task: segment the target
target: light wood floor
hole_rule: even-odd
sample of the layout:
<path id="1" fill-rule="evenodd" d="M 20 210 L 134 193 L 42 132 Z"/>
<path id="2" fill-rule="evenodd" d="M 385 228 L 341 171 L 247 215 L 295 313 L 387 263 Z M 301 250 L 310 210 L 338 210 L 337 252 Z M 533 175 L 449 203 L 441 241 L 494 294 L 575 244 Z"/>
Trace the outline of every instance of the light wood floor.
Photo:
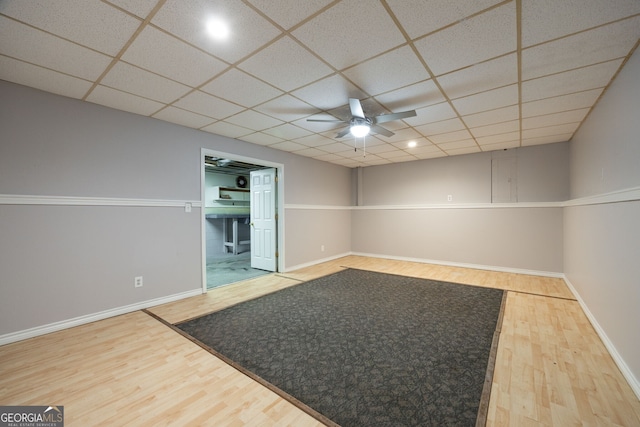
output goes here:
<path id="1" fill-rule="evenodd" d="M 221 426 L 321 426 L 319 422 L 267 389 L 237 371 L 151 316 L 139 311 L 0 347 L 0 405 L 64 405 L 66 426 L 122 425 Z M 498 349 L 487 426 L 557 426 L 580 425 L 640 426 L 640 403 L 627 384 L 579 306 L 561 279 L 539 277 L 362 257 L 351 256 L 285 274 L 275 274 L 216 289 L 207 294 L 149 309 L 156 315 L 171 323 L 187 319 L 348 267 L 505 289 L 509 291 Z"/>

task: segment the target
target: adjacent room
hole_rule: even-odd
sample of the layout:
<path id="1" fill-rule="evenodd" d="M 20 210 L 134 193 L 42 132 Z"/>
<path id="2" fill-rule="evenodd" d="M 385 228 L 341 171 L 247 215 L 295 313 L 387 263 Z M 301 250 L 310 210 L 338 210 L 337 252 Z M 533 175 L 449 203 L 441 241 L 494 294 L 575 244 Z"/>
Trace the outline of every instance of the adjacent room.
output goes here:
<path id="1" fill-rule="evenodd" d="M 640 52 L 640 3 L 636 0 L 500 0 L 462 1 L 351 0 L 275 1 L 249 0 L 71 0 L 60 2 L 0 0 L 0 407 L 39 406 L 63 408 L 66 425 L 488 425 L 640 425 L 640 262 Z"/>

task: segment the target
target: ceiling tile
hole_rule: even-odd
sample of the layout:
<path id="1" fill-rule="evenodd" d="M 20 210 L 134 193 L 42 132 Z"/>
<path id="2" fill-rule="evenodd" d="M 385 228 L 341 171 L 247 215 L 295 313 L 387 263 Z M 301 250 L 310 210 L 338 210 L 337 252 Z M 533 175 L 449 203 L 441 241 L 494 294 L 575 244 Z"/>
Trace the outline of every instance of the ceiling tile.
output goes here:
<path id="1" fill-rule="evenodd" d="M 538 0 L 534 1 L 524 1 L 522 5 L 522 46 L 526 47 L 610 22 L 628 16 L 640 13 L 640 3 L 636 0 Z"/>
<path id="2" fill-rule="evenodd" d="M 225 121 L 236 125 L 250 128 L 257 131 L 261 131 L 270 128 L 283 124 L 282 121 L 265 115 L 261 113 L 249 110 L 247 110 L 238 114 L 228 118 Z"/>
<path id="3" fill-rule="evenodd" d="M 572 123 L 578 123 L 582 121 L 590 110 L 588 107 L 583 109 L 575 110 L 527 118 L 522 120 L 522 129 L 530 129 L 561 124 Z"/>
<path id="4" fill-rule="evenodd" d="M 283 140 L 290 140 L 307 136 L 311 135 L 315 136 L 311 132 L 289 123 L 288 123 L 269 129 L 265 130 L 264 133 L 280 138 Z"/>
<path id="5" fill-rule="evenodd" d="M 514 132 L 519 131 L 520 127 L 520 120 L 513 120 L 511 121 L 484 126 L 471 128 L 470 130 L 474 137 L 478 138 L 487 136 L 496 135 Z"/>
<path id="6" fill-rule="evenodd" d="M 564 38 L 527 49 L 522 52 L 522 78 L 525 80 L 572 69 L 627 56 L 640 37 L 640 17 L 636 17 Z"/>
<path id="7" fill-rule="evenodd" d="M 249 108 L 266 101 L 274 98 L 282 94 L 281 91 L 237 69 L 233 68 L 201 87 L 201 90 L 216 96 Z"/>
<path id="8" fill-rule="evenodd" d="M 333 0 L 305 0 L 303 8 L 298 0 L 280 0 L 276 1 L 270 0 L 249 0 L 253 5 L 274 21 L 285 29 L 289 29 L 318 11 L 327 5 Z"/>
<path id="9" fill-rule="evenodd" d="M 523 139 L 522 142 L 522 146 L 538 145 L 543 144 L 556 143 L 561 142 L 565 142 L 570 140 L 573 134 L 572 133 L 563 134 L 550 136 L 544 136 L 540 137 Z"/>
<path id="10" fill-rule="evenodd" d="M 516 148 L 520 146 L 520 144 L 519 140 L 515 140 L 517 141 L 510 141 L 493 144 L 481 144 L 481 150 L 486 152 L 489 151 L 505 150 L 513 148 Z"/>
<path id="11" fill-rule="evenodd" d="M 459 21 L 469 16 L 494 5 L 501 2 L 503 0 L 485 0 L 463 1 L 451 2 L 451 0 L 386 0 L 395 15 L 399 19 L 408 35 L 413 39 L 437 30 L 441 28 Z"/>
<path id="12" fill-rule="evenodd" d="M 321 110 L 329 110 L 343 105 L 348 102 L 348 98 L 362 99 L 367 97 L 366 93 L 359 89 L 340 74 L 334 74 L 316 82 L 292 92 L 293 95 Z"/>
<path id="13" fill-rule="evenodd" d="M 516 54 L 511 54 L 506 56 L 475 65 L 453 73 L 438 77 L 439 82 L 450 99 L 457 98 L 512 84 L 517 82 L 517 59 Z"/>
<path id="14" fill-rule="evenodd" d="M 516 132 L 512 132 L 501 134 L 493 135 L 482 137 L 475 137 L 476 141 L 481 145 L 484 145 L 500 143 L 513 141 L 517 141 L 519 144 L 520 138 L 520 131 Z"/>
<path id="15" fill-rule="evenodd" d="M 192 0 L 188 2 L 181 0 L 168 0 L 153 18 L 152 23 L 166 30 L 180 38 L 228 62 L 233 63 L 247 56 L 279 35 L 280 31 L 255 11 L 240 1 L 223 1 L 213 2 L 206 0 Z M 227 22 L 230 29 L 230 35 L 228 39 L 223 41 L 216 41 L 207 34 L 206 27 L 207 21 L 212 18 L 220 19 Z"/>
<path id="16" fill-rule="evenodd" d="M 458 131 L 435 135 L 428 137 L 434 144 L 440 145 L 444 143 L 448 143 L 456 141 L 469 140 L 474 141 L 471 139 L 472 135 L 466 130 L 460 130 Z"/>
<path id="17" fill-rule="evenodd" d="M 407 86 L 424 80 L 430 77 L 424 67 L 411 48 L 407 46 L 404 46 L 370 60 L 344 71 L 344 75 L 370 95 L 374 95 L 393 90 L 399 87 Z"/>
<path id="18" fill-rule="evenodd" d="M 415 157 L 422 160 L 435 158 L 446 157 L 447 153 L 439 149 L 438 151 L 430 152 L 419 153 L 415 154 Z"/>
<path id="19" fill-rule="evenodd" d="M 83 97 L 91 87 L 91 83 L 87 81 L 21 61 L 0 55 L 0 80 L 4 80 L 35 88 L 49 92 L 73 98 L 79 99 Z"/>
<path id="20" fill-rule="evenodd" d="M 479 147 L 475 145 L 473 146 L 464 147 L 456 148 L 451 148 L 445 149 L 446 153 L 451 156 L 456 155 L 460 155 L 467 154 L 476 153 L 481 151 Z"/>
<path id="21" fill-rule="evenodd" d="M 293 140 L 296 142 L 302 144 L 308 147 L 321 147 L 332 144 L 336 142 L 335 140 L 318 134 L 311 134 L 311 135 L 300 137 Z"/>
<path id="22" fill-rule="evenodd" d="M 368 1 L 365 9 L 360 1 L 343 1 L 317 16 L 293 32 L 293 36 L 317 53 L 322 58 L 337 69 L 341 70 L 405 43 L 406 41 L 380 2 Z M 372 38 L 372 29 L 375 29 L 375 38 Z"/>
<path id="23" fill-rule="evenodd" d="M 243 137 L 255 132 L 253 130 L 222 121 L 217 122 L 202 128 L 201 130 L 212 133 L 232 138 L 238 138 Z"/>
<path id="24" fill-rule="evenodd" d="M 290 91 L 312 82 L 332 73 L 331 69 L 289 37 L 284 37 L 248 59 L 239 65 L 241 69 L 284 91 Z"/>
<path id="25" fill-rule="evenodd" d="M 385 142 L 394 143 L 405 142 L 411 140 L 415 140 L 423 136 L 413 128 L 405 128 L 394 132 L 394 135 L 390 137 L 385 137 L 384 140 Z"/>
<path id="26" fill-rule="evenodd" d="M 241 138 L 244 141 L 252 143 L 261 145 L 270 146 L 278 144 L 282 142 L 282 139 L 262 132 L 256 132 L 245 136 Z"/>
<path id="27" fill-rule="evenodd" d="M 279 150 L 291 152 L 296 151 L 307 149 L 310 148 L 292 141 L 283 141 L 285 142 L 280 142 L 271 146 L 271 148 L 274 148 Z"/>
<path id="28" fill-rule="evenodd" d="M 439 121 L 450 119 L 456 117 L 456 114 L 447 101 L 442 103 L 433 105 L 416 110 L 416 116 L 404 119 L 404 121 L 413 126 L 418 126 Z"/>
<path id="29" fill-rule="evenodd" d="M 565 111 L 583 108 L 590 107 L 594 104 L 602 93 L 604 89 L 595 89 L 586 91 L 529 102 L 522 103 L 522 117 L 524 118 Z"/>
<path id="30" fill-rule="evenodd" d="M 149 116 L 162 108 L 164 104 L 104 86 L 98 84 L 87 97 L 87 101 L 99 104 L 113 108 L 138 114 Z"/>
<path id="31" fill-rule="evenodd" d="M 210 117 L 221 119 L 228 117 L 244 110 L 244 108 L 200 91 L 195 91 L 190 93 L 174 103 L 175 106 Z"/>
<path id="32" fill-rule="evenodd" d="M 102 84 L 117 89 L 161 102 L 169 103 L 179 98 L 191 89 L 188 87 L 165 78 L 120 61 L 114 65 L 102 80 Z"/>
<path id="33" fill-rule="evenodd" d="M 522 140 L 533 138 L 558 135 L 571 134 L 576 130 L 580 123 L 572 123 L 566 124 L 532 129 L 522 130 Z"/>
<path id="34" fill-rule="evenodd" d="M 308 157 L 314 157 L 326 154 L 324 151 L 314 148 L 307 148 L 305 149 L 300 150 L 296 151 L 293 151 L 294 154 L 303 156 Z"/>
<path id="35" fill-rule="evenodd" d="M 141 21 L 121 11 L 98 0 L 55 0 L 55 7 L 51 7 L 51 2 L 47 0 L 30 0 L 28 1 L 8 1 L 2 3 L 2 13 L 66 39 L 109 55 L 114 56 L 121 50 L 140 25 Z"/>
<path id="36" fill-rule="evenodd" d="M 616 60 L 548 76 L 523 82 L 522 85 L 522 100 L 525 102 L 562 95 L 598 88 L 605 87 L 621 65 L 622 60 Z"/>
<path id="37" fill-rule="evenodd" d="M 158 2 L 157 0 L 107 0 L 108 2 L 124 9 L 142 18 L 146 18 L 150 12 L 151 12 Z"/>
<path id="38" fill-rule="evenodd" d="M 284 95 L 279 97 L 258 106 L 254 108 L 255 110 L 287 122 L 294 121 L 306 117 L 310 115 L 310 111 L 316 110 L 308 104 L 290 95 Z"/>
<path id="39" fill-rule="evenodd" d="M 351 151 L 354 149 L 352 145 L 348 145 L 344 143 L 340 142 L 333 142 L 335 143 L 324 145 L 322 146 L 322 150 L 327 152 L 330 153 L 343 153 L 347 151 Z"/>
<path id="40" fill-rule="evenodd" d="M 99 77 L 111 61 L 110 57 L 30 27 L 0 15 L 0 54 L 74 76 L 89 80 L 93 80 Z"/>
<path id="41" fill-rule="evenodd" d="M 122 60 L 187 85 L 194 87 L 198 86 L 224 70 L 227 67 L 225 63 L 151 26 L 147 26 L 138 36 L 122 56 Z"/>
<path id="42" fill-rule="evenodd" d="M 153 117 L 185 126 L 198 129 L 211 123 L 215 119 L 191 112 L 170 106 L 153 115 Z"/>
<path id="43" fill-rule="evenodd" d="M 487 111 L 502 107 L 514 105 L 518 104 L 518 88 L 515 84 L 487 91 L 473 95 L 452 100 L 453 105 L 461 115 L 467 115 L 480 112 Z"/>
<path id="44" fill-rule="evenodd" d="M 519 109 L 517 105 L 505 107 L 465 116 L 462 117 L 467 126 L 472 127 L 477 127 L 519 119 Z"/>
<path id="45" fill-rule="evenodd" d="M 450 27 L 415 42 L 416 47 L 433 73 L 438 75 L 481 62 L 516 50 L 516 12 L 515 1 L 474 17 L 463 20 Z"/>
<path id="46" fill-rule="evenodd" d="M 454 119 L 445 120 L 423 125 L 414 128 L 423 135 L 429 137 L 433 135 L 462 130 L 466 128 L 465 127 L 461 120 L 457 118 L 452 118 Z"/>
<path id="47" fill-rule="evenodd" d="M 417 109 L 445 101 L 443 95 L 432 80 L 427 80 L 415 84 L 381 94 L 375 96 L 375 99 L 393 112 L 411 110 Z"/>

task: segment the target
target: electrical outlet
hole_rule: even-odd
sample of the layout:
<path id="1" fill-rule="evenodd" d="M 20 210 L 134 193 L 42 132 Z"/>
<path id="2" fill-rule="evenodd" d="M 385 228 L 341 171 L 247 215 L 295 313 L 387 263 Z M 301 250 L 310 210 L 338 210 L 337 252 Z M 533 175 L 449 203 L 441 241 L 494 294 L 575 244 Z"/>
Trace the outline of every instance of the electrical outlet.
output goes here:
<path id="1" fill-rule="evenodd" d="M 452 195 L 448 195 L 447 198 L 447 199 L 450 203 L 452 200 Z"/>
<path id="2" fill-rule="evenodd" d="M 190 213 L 192 210 L 192 203 L 187 202 L 186 204 L 185 202 L 185 211 L 186 213 Z"/>
<path id="3" fill-rule="evenodd" d="M 143 285 L 143 276 L 138 276 L 134 278 L 134 287 L 137 288 L 142 287 Z"/>

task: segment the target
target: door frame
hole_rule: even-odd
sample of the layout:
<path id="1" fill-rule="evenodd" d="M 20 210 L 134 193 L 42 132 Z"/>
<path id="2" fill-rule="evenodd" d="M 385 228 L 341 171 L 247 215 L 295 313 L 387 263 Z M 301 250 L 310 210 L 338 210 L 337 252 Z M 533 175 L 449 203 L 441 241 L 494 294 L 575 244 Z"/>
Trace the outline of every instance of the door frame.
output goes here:
<path id="1" fill-rule="evenodd" d="M 207 293 L 206 262 L 206 239 L 205 214 L 206 210 L 205 195 L 205 156 L 209 156 L 222 157 L 237 161 L 255 164 L 276 169 L 277 181 L 276 192 L 276 202 L 278 218 L 276 223 L 277 231 L 277 235 L 276 250 L 278 254 L 277 265 L 277 272 L 284 271 L 285 250 L 284 239 L 285 234 L 284 219 L 284 164 L 264 160 L 205 148 L 201 148 L 200 164 L 201 176 L 201 227 L 200 231 L 201 243 L 201 270 L 202 292 Z"/>

